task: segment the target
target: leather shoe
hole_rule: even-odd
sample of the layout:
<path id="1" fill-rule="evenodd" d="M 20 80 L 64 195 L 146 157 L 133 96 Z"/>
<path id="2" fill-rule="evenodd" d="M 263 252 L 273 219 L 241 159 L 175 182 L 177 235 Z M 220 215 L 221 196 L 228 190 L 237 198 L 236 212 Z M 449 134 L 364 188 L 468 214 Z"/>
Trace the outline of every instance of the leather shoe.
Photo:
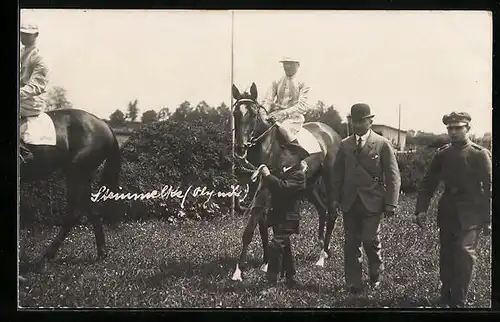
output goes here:
<path id="1" fill-rule="evenodd" d="M 298 282 L 292 277 L 287 277 L 285 283 L 288 288 L 296 288 L 298 286 Z"/>
<path id="2" fill-rule="evenodd" d="M 441 289 L 441 292 L 439 300 L 439 304 L 442 305 L 450 305 L 451 293 L 449 289 Z"/>
<path id="3" fill-rule="evenodd" d="M 353 286 L 349 286 L 348 288 L 348 292 L 352 294 L 355 294 L 356 295 L 361 293 L 362 292 L 362 288 L 360 287 Z"/>

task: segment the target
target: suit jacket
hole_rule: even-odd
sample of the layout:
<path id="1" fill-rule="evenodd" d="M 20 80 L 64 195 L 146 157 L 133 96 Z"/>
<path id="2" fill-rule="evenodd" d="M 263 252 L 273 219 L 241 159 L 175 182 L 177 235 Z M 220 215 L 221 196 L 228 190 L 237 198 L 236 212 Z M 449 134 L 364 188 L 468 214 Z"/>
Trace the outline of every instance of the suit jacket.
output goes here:
<path id="1" fill-rule="evenodd" d="M 271 209 L 267 221 L 270 226 L 282 225 L 290 230 L 294 233 L 299 233 L 298 229 L 300 220 L 299 205 L 300 194 L 306 186 L 306 175 L 300 168 L 300 164 L 298 164 L 285 172 L 281 172 L 276 176 L 272 174 L 262 178 L 263 182 L 263 186 L 269 189 L 271 193 Z"/>
<path id="2" fill-rule="evenodd" d="M 459 146 L 446 145 L 438 150 L 419 186 L 416 207 L 416 213 L 427 211 L 432 197 L 439 183 L 443 181 L 445 186 L 445 190 L 438 205 L 438 226 L 447 225 L 448 221 L 453 220 L 452 216 L 458 216 L 462 229 L 466 230 L 490 223 L 492 168 L 491 152 L 488 150 L 468 140 Z"/>
<path id="3" fill-rule="evenodd" d="M 401 182 L 400 174 L 394 150 L 390 142 L 385 138 L 372 131 L 371 131 L 360 153 L 357 153 L 357 146 L 354 134 L 342 141 L 337 156 L 334 167 L 333 184 L 333 199 L 341 203 L 343 211 L 348 212 L 358 195 L 368 211 L 375 213 L 381 213 L 385 205 L 397 206 Z"/>

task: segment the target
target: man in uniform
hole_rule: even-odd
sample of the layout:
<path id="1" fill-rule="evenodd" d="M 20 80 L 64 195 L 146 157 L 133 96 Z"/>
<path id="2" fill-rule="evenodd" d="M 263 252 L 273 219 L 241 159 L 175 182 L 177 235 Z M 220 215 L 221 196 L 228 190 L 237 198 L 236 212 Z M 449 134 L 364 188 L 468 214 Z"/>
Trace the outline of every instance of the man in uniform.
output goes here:
<path id="1" fill-rule="evenodd" d="M 37 25 L 23 24 L 20 29 L 20 38 L 21 42 L 24 46 L 21 51 L 20 64 L 20 93 L 19 97 L 20 111 L 20 134 L 22 135 L 26 130 L 26 122 L 28 117 L 38 116 L 44 109 L 46 99 L 45 94 L 47 83 L 47 69 L 36 45 L 36 40 L 39 34 Z M 21 155 L 26 162 L 34 157 L 31 152 L 21 139 L 20 144 Z"/>
<path id="2" fill-rule="evenodd" d="M 379 237 L 380 223 L 382 215 L 393 216 L 398 203 L 401 180 L 394 149 L 389 141 L 371 130 L 373 116 L 370 111 L 368 104 L 360 103 L 352 106 L 351 111 L 351 118 L 354 134 L 345 139 L 341 143 L 334 167 L 336 173 L 333 184 L 333 206 L 338 212 L 343 211 L 345 240 L 344 247 L 344 262 L 346 285 L 348 290 L 353 293 L 359 293 L 362 289 L 362 245 L 367 255 L 370 281 L 370 286 L 374 289 L 380 285 L 381 277 L 384 267 L 381 254 L 381 245 Z"/>
<path id="3" fill-rule="evenodd" d="M 476 254 L 475 250 L 481 229 L 485 234 L 489 234 L 490 227 L 490 206 L 492 171 L 491 153 L 486 149 L 470 141 L 468 137 L 471 118 L 468 113 L 453 113 L 443 116 L 442 121 L 446 125 L 451 142 L 438 150 L 419 186 L 415 214 L 415 222 L 422 228 L 430 201 L 441 180 L 445 183 L 445 190 L 439 203 L 437 218 L 440 234 L 440 268 L 441 290 L 440 300 L 441 304 L 459 308 L 465 304 L 472 273 L 476 259 Z"/>
<path id="4" fill-rule="evenodd" d="M 268 223 L 273 229 L 273 238 L 269 246 L 269 263 L 267 272 L 268 284 L 269 288 L 263 292 L 268 293 L 276 290 L 277 281 L 279 275 L 286 278 L 286 285 L 293 288 L 296 284 L 294 277 L 296 273 L 295 264 L 291 246 L 290 235 L 299 233 L 299 224 L 300 220 L 299 207 L 299 195 L 306 185 L 306 177 L 307 165 L 300 161 L 309 155 L 303 148 L 293 145 L 286 145 L 280 158 L 279 163 L 279 170 L 275 175 L 270 173 L 269 169 L 265 166 L 261 169 L 262 177 L 262 185 L 263 189 L 269 189 L 271 197 L 271 207 L 267 219 Z"/>
<path id="5" fill-rule="evenodd" d="M 264 110 L 260 110 L 262 119 L 266 121 L 270 124 L 275 123 L 279 130 L 285 143 L 290 143 L 293 145 L 298 145 L 296 137 L 298 133 L 302 128 L 305 121 L 304 114 L 309 110 L 308 95 L 310 88 L 306 83 L 297 78 L 297 73 L 301 63 L 295 58 L 285 57 L 279 62 L 283 64 L 285 75 L 278 80 L 273 82 L 264 99 L 262 104 L 270 114 L 266 115 Z M 314 157 L 317 153 L 313 153 L 308 159 Z M 305 159 L 303 163 L 308 162 Z"/>

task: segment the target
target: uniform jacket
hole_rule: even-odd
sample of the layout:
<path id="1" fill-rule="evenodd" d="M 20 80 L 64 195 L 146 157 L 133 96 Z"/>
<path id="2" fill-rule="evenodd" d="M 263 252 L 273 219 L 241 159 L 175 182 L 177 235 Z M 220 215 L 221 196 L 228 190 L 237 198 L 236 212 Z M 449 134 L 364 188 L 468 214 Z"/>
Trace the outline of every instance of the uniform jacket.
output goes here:
<path id="1" fill-rule="evenodd" d="M 457 214 L 463 230 L 471 229 L 490 222 L 491 185 L 492 177 L 492 163 L 490 151 L 468 140 L 459 147 L 449 144 L 444 146 L 438 150 L 419 186 L 416 208 L 416 213 L 427 211 L 432 197 L 440 182 L 444 181 L 445 191 L 440 200 L 438 208 L 438 225 L 446 224 L 446 219 Z"/>
<path id="2" fill-rule="evenodd" d="M 400 174 L 394 150 L 390 142 L 385 138 L 372 131 L 371 132 L 359 154 L 357 152 L 357 147 L 355 135 L 352 135 L 342 141 L 339 149 L 334 167 L 333 192 L 333 199 L 340 203 L 344 212 L 348 212 L 358 195 L 368 211 L 375 213 L 380 213 L 383 209 L 385 205 L 390 205 L 397 206 L 401 181 Z"/>
<path id="3" fill-rule="evenodd" d="M 304 114 L 308 111 L 309 107 L 308 102 L 309 86 L 302 81 L 297 79 L 296 74 L 290 78 L 291 80 L 290 84 L 294 84 L 285 91 L 285 86 L 289 77 L 284 76 L 278 80 L 273 82 L 263 101 L 262 105 L 266 108 L 269 113 L 269 116 L 273 116 L 277 121 L 282 122 L 287 119 L 295 119 L 304 122 Z M 271 109 L 271 103 L 282 105 L 286 108 L 277 110 Z"/>
<path id="4" fill-rule="evenodd" d="M 271 210 L 268 216 L 268 225 L 272 226 L 281 224 L 292 229 L 294 233 L 298 233 L 298 228 L 300 219 L 299 208 L 299 195 L 306 185 L 306 175 L 301 169 L 300 164 L 297 164 L 290 169 L 284 172 L 280 172 L 276 176 L 272 174 L 262 178 L 264 186 L 270 189 L 271 195 Z"/>
<path id="5" fill-rule="evenodd" d="M 30 116 L 37 115 L 45 109 L 47 78 L 48 71 L 40 54 L 39 49 L 34 46 L 22 48 L 20 62 L 21 66 L 20 71 L 20 102 L 21 116 Z"/>

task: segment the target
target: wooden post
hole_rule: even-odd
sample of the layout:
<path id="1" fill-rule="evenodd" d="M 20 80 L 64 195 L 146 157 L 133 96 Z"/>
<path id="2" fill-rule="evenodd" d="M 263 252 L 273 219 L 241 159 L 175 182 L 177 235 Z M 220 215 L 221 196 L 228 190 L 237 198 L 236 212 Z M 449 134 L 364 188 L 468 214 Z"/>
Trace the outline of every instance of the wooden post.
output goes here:
<path id="1" fill-rule="evenodd" d="M 230 112 L 232 109 L 233 105 L 232 86 L 234 83 L 233 67 L 234 61 L 234 9 L 231 12 L 231 73 L 230 77 L 231 81 L 230 90 Z M 231 124 L 231 134 L 232 138 L 231 143 L 231 149 L 232 153 L 231 157 L 234 157 L 234 144 L 235 140 L 234 125 L 234 120 L 231 112 L 230 116 Z M 232 199 L 231 215 L 234 216 L 235 208 L 235 197 L 233 194 Z M 232 162 L 232 174 L 234 177 L 234 162 Z"/>

